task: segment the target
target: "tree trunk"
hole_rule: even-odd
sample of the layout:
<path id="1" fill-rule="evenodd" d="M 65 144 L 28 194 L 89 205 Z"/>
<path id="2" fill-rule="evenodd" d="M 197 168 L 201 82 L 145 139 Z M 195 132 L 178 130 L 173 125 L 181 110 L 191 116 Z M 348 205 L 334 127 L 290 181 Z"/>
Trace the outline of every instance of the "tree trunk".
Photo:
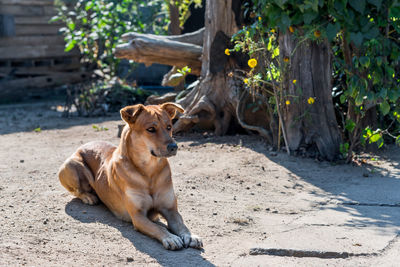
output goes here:
<path id="1" fill-rule="evenodd" d="M 331 93 L 332 89 L 331 76 L 332 78 L 332 60 L 330 44 L 326 39 L 319 42 L 315 42 L 308 40 L 301 42 L 294 38 L 293 34 L 287 32 L 279 36 L 280 55 L 283 68 L 282 79 L 283 96 L 284 104 L 288 99 L 291 104 L 282 106 L 283 119 L 287 134 L 287 139 L 290 150 L 295 151 L 303 147 L 306 149 L 315 144 L 321 156 L 329 160 L 333 160 L 338 157 L 341 138 L 335 115 Z M 284 61 L 285 58 L 290 60 L 287 62 Z"/>
<path id="2" fill-rule="evenodd" d="M 239 30 L 235 20 L 235 15 L 232 9 L 232 0 L 224 1 L 207 1 L 205 15 L 205 28 L 203 44 L 202 64 L 200 81 L 199 85 L 195 88 L 185 97 L 178 101 L 186 110 L 174 126 L 176 131 L 182 131 L 187 130 L 198 123 L 204 123 L 213 125 L 217 135 L 221 135 L 226 133 L 230 124 L 232 117 L 236 117 L 236 109 L 239 98 L 238 94 L 241 83 L 233 77 L 229 77 L 228 73 L 238 68 L 234 59 L 225 55 L 224 51 L 230 44 L 230 37 Z"/>

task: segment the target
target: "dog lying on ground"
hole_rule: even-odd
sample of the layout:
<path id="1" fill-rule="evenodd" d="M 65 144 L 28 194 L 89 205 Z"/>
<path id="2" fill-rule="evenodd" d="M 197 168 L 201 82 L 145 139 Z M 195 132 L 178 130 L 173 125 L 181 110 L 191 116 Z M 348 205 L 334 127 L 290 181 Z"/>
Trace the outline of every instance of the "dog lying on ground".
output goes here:
<path id="1" fill-rule="evenodd" d="M 58 174 L 61 183 L 67 190 L 87 204 L 92 205 L 97 204 L 99 199 L 119 218 L 126 221 L 131 221 L 137 230 L 160 241 L 166 249 L 175 250 L 185 247 L 202 248 L 202 242 L 200 238 L 190 233 L 177 209 L 177 199 L 175 195 L 171 178 L 171 172 L 167 157 L 176 155 L 178 147 L 172 137 L 172 120 L 178 112 L 185 112 L 180 106 L 173 103 L 167 103 L 160 105 L 145 106 L 140 104 L 123 108 L 120 112 L 122 118 L 126 123 L 122 133 L 119 146 L 117 147 L 107 142 L 99 141 L 91 142 L 81 146 L 61 167 Z M 156 223 L 158 215 L 162 215 L 168 223 L 168 229 Z"/>

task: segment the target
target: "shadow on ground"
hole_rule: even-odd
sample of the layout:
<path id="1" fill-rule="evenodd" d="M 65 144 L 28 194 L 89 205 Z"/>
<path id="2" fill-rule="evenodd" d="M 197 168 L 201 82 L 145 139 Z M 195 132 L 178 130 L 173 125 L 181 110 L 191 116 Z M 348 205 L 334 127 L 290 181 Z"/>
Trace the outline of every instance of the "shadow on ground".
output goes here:
<path id="1" fill-rule="evenodd" d="M 120 116 L 118 112 L 110 113 L 109 116 L 89 117 L 77 117 L 73 115 L 69 118 L 62 117 L 63 111 L 62 105 L 66 104 L 62 101 L 41 101 L 42 102 L 12 104 L 8 105 L 0 105 L 0 125 L 4 125 L 0 129 L 0 135 L 22 132 L 31 132 L 38 128 L 42 130 L 63 129 L 80 125 L 90 125 L 102 123 L 108 121 L 118 120 Z"/>
<path id="2" fill-rule="evenodd" d="M 205 266 L 216 266 L 204 258 L 203 258 L 200 250 L 190 248 L 177 251 L 169 251 L 164 248 L 161 243 L 134 230 L 131 223 L 121 221 L 117 218 L 102 204 L 94 206 L 88 206 L 83 203 L 79 199 L 75 198 L 68 203 L 65 208 L 66 213 L 73 218 L 83 223 L 101 223 L 115 228 L 121 232 L 122 236 L 129 240 L 136 250 L 148 255 L 156 260 L 161 266 L 194 266 L 198 265 Z M 83 215 L 82 210 L 88 211 Z"/>

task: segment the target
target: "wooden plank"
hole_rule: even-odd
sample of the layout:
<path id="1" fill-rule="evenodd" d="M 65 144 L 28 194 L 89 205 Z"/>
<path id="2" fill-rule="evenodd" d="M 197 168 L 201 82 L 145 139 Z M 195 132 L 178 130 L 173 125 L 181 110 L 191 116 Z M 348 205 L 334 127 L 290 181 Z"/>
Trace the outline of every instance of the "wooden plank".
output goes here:
<path id="1" fill-rule="evenodd" d="M 0 67 L 0 75 L 7 76 L 11 74 L 12 72 L 12 75 L 21 76 L 27 76 L 42 75 L 51 74 L 55 72 L 59 72 L 68 71 L 78 70 L 81 66 L 82 65 L 78 62 L 72 62 L 68 64 L 60 64 L 52 66 L 27 67 Z"/>
<path id="2" fill-rule="evenodd" d="M 14 16 L 10 15 L 1 15 L 0 13 L 0 37 L 16 36 L 15 28 L 15 25 Z"/>
<path id="3" fill-rule="evenodd" d="M 28 96 L 36 91 L 35 89 L 42 88 L 49 88 L 66 84 L 71 84 L 79 82 L 86 80 L 90 78 L 91 74 L 87 72 L 72 72 L 70 73 L 56 73 L 52 75 L 35 77 L 18 79 L 5 81 L 0 82 L 0 99 L 16 99 Z"/>
<path id="4" fill-rule="evenodd" d="M 79 51 L 75 50 L 68 52 L 64 52 L 64 45 L 54 45 L 51 44 L 47 45 L 29 46 L 7 47 L 0 47 L 0 59 L 4 60 L 7 59 L 19 59 L 40 58 L 64 57 L 71 55 L 79 55 Z"/>
<path id="5" fill-rule="evenodd" d="M 33 46 L 46 44 L 57 45 L 63 45 L 65 44 L 64 37 L 60 35 L 52 35 L 50 36 L 19 36 L 3 38 L 0 38 L 0 47 L 19 46 Z"/>
<path id="6" fill-rule="evenodd" d="M 15 24 L 42 24 L 49 25 L 47 24 L 54 25 L 62 25 L 63 23 L 62 21 L 50 22 L 52 16 L 18 16 L 14 18 L 15 22 Z"/>
<path id="7" fill-rule="evenodd" d="M 0 14 L 5 14 L 19 16 L 41 16 L 45 15 L 45 11 L 44 6 L 31 6 L 11 5 L 0 5 Z"/>
<path id="8" fill-rule="evenodd" d="M 55 6 L 43 6 L 45 16 L 46 15 L 53 16 L 57 14 L 57 10 L 56 10 Z"/>
<path id="9" fill-rule="evenodd" d="M 16 25 L 15 27 L 16 35 L 19 36 L 38 35 L 57 35 L 59 32 L 60 26 L 58 25 L 54 25 L 48 24 L 50 25 L 45 25 L 41 24 L 43 25 Z"/>
<path id="10" fill-rule="evenodd" d="M 1 4 L 8 5 L 54 5 L 54 0 L 1 0 Z"/>

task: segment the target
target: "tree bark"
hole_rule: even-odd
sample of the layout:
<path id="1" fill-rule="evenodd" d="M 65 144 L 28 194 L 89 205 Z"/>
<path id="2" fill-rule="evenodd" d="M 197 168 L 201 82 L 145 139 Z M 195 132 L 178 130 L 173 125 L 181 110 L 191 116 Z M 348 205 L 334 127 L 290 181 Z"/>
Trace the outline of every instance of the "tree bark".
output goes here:
<path id="1" fill-rule="evenodd" d="M 230 44 L 230 37 L 239 30 L 235 20 L 235 15 L 232 9 L 232 0 L 224 1 L 207 1 L 205 13 L 205 27 L 203 45 L 202 64 L 200 81 L 199 85 L 195 88 L 185 97 L 177 102 L 185 108 L 185 112 L 174 125 L 175 131 L 183 131 L 187 130 L 198 123 L 213 124 L 216 135 L 222 135 L 226 133 L 229 127 L 232 118 L 236 118 L 236 109 L 239 99 L 239 90 L 242 83 L 233 77 L 229 77 L 228 73 L 238 68 L 234 59 L 225 55 L 224 51 Z"/>
<path id="2" fill-rule="evenodd" d="M 280 55 L 283 68 L 282 79 L 283 96 L 284 100 L 289 100 L 291 104 L 282 106 L 283 114 L 283 119 L 287 134 L 288 143 L 290 150 L 295 151 L 303 147 L 307 148 L 315 143 L 321 156 L 329 160 L 333 160 L 338 157 L 341 138 L 335 115 L 331 93 L 332 89 L 331 76 L 332 78 L 332 58 L 330 45 L 326 39 L 319 42 L 315 42 L 308 40 L 301 42 L 295 39 L 293 34 L 287 32 L 279 36 Z M 308 103 L 310 97 L 316 101 L 312 104 Z M 282 58 L 288 58 L 289 62 L 284 62 Z"/>

